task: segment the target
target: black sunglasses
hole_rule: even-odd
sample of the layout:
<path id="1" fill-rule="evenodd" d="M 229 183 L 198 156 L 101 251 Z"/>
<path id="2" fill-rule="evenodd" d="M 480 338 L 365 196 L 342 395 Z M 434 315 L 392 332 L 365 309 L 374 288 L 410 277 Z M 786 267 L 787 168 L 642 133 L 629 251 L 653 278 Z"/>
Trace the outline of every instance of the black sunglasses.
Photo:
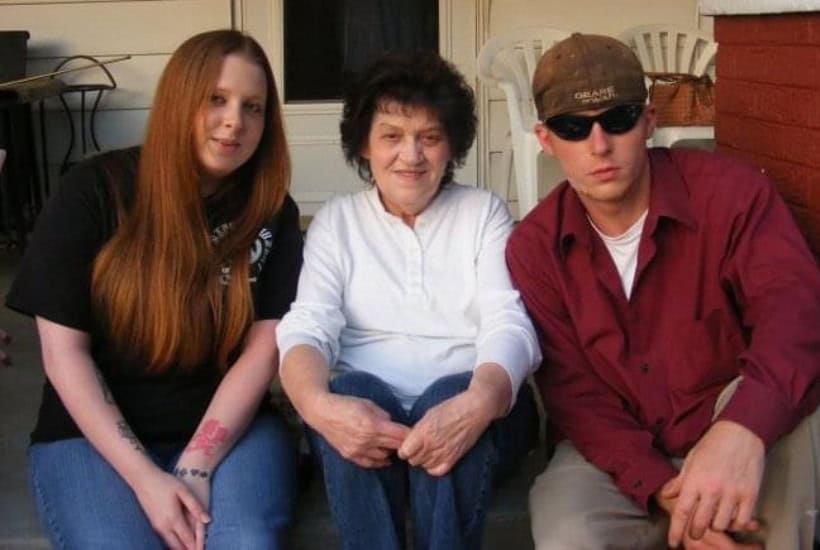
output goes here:
<path id="1" fill-rule="evenodd" d="M 543 122 L 549 129 L 562 139 L 570 141 L 580 141 L 586 139 L 590 134 L 593 124 L 597 122 L 606 133 L 614 135 L 626 133 L 634 128 L 643 110 L 644 105 L 636 104 L 624 104 L 612 108 L 593 116 L 587 116 L 571 114 L 556 115 L 547 119 Z"/>

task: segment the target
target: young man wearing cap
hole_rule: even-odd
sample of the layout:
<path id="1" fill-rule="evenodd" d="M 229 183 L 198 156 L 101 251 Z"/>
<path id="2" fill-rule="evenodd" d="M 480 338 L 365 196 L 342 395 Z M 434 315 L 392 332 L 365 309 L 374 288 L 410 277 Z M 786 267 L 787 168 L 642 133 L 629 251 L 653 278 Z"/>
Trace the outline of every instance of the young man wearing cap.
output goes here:
<path id="1" fill-rule="evenodd" d="M 811 548 L 817 512 L 815 461 L 820 423 L 820 272 L 789 212 L 768 179 L 742 163 L 700 151 L 645 148 L 656 122 L 652 105 L 647 105 L 642 67 L 630 48 L 609 37 L 576 34 L 545 52 L 534 75 L 533 88 L 540 120 L 535 130 L 544 151 L 557 158 L 567 179 L 518 224 L 507 246 L 507 265 L 540 334 L 545 363 L 536 375 L 554 435 L 562 439 L 545 473 L 538 478 L 530 494 L 533 534 L 538 549 L 650 548 L 683 545 L 688 548 L 743 548 L 763 545 L 776 550 Z"/>

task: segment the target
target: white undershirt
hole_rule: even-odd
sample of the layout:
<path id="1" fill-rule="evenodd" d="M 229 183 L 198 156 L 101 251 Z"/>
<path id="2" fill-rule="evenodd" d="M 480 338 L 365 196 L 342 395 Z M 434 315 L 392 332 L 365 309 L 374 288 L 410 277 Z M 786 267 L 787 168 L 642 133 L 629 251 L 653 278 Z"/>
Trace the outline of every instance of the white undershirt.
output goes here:
<path id="1" fill-rule="evenodd" d="M 614 262 L 620 277 L 626 297 L 630 298 L 637 266 L 638 250 L 641 235 L 648 211 L 647 209 L 627 231 L 620 235 L 612 237 L 606 235 L 599 230 L 588 216 L 588 218 L 592 226 L 601 238 L 609 252 Z"/>

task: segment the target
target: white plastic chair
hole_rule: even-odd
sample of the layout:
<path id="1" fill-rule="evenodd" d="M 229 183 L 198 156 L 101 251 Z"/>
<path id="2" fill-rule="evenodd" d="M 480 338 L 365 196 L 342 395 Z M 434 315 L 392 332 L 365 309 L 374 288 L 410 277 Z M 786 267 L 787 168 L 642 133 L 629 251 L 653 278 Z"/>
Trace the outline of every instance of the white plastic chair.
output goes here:
<path id="1" fill-rule="evenodd" d="M 714 66 L 717 44 L 710 36 L 698 30 L 662 24 L 636 26 L 626 30 L 620 35 L 620 39 L 631 47 L 641 62 L 646 72 L 662 72 L 685 73 L 700 76 L 707 74 L 714 80 Z M 714 126 L 666 126 L 656 128 L 650 145 L 669 147 L 682 140 L 714 140 Z"/>
<path id="2" fill-rule="evenodd" d="M 531 27 L 519 29 L 493 37 L 484 44 L 479 53 L 477 62 L 479 76 L 484 83 L 498 86 L 505 94 L 510 125 L 510 138 L 518 199 L 519 217 L 523 216 L 538 203 L 538 158 L 541 148 L 534 133 L 537 116 L 531 89 L 532 76 L 542 53 L 555 43 L 569 36 L 571 31 L 545 27 Z"/>

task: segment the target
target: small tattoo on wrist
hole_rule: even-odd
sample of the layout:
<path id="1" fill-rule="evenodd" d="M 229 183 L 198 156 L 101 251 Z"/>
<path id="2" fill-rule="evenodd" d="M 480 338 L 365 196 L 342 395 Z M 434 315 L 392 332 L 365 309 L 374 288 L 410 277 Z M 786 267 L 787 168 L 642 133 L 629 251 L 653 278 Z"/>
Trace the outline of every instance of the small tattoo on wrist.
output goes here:
<path id="1" fill-rule="evenodd" d="M 188 468 L 183 467 L 179 468 L 174 468 L 173 473 L 176 477 L 181 479 L 189 477 L 208 479 L 210 476 L 209 472 L 206 470 L 194 468 Z"/>

